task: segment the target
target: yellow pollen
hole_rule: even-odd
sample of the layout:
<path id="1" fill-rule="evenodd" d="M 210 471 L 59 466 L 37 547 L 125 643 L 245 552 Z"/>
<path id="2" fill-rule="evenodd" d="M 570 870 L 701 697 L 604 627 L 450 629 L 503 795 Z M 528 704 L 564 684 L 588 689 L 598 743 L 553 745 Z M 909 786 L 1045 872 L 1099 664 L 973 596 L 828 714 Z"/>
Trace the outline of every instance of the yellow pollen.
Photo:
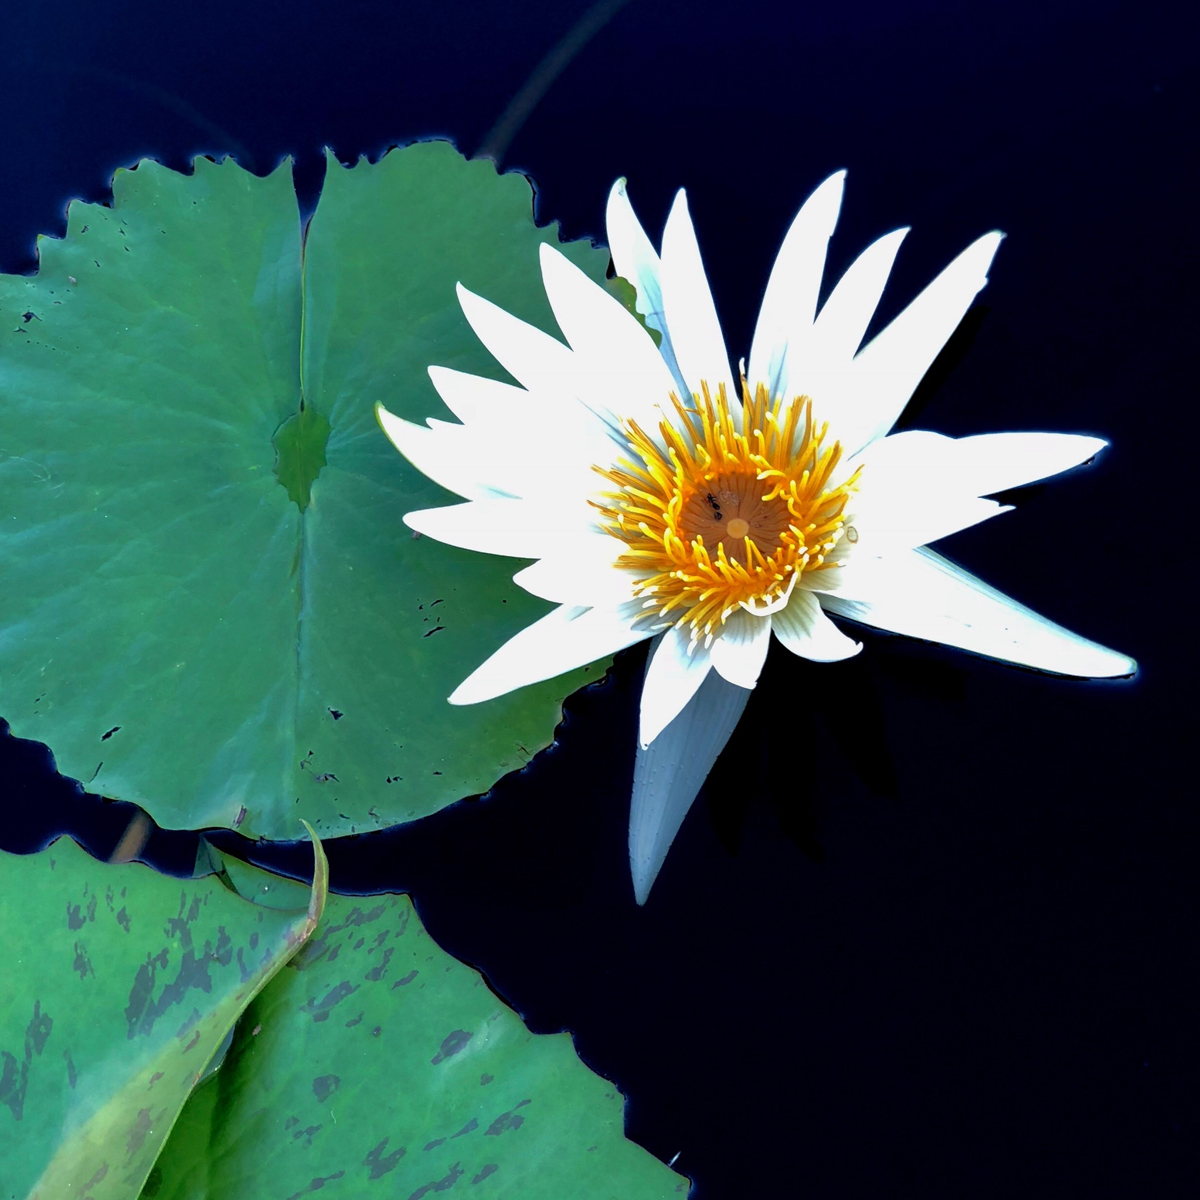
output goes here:
<path id="1" fill-rule="evenodd" d="M 650 612 L 691 626 L 693 642 L 710 637 L 739 606 L 758 612 L 785 598 L 800 576 L 839 565 L 828 557 L 843 535 L 854 541 L 857 535 L 843 523 L 846 504 L 857 483 L 858 472 L 834 482 L 842 451 L 839 442 L 827 440 L 828 425 L 815 425 L 809 396 L 770 399 L 764 384 L 757 385 L 752 396 L 744 377 L 742 413 L 731 412 L 723 384 L 714 397 L 706 382 L 688 405 L 671 395 L 678 422 L 661 421 L 655 437 L 630 420 L 623 423 L 629 453 L 614 467 L 595 469 L 616 487 L 594 501 L 606 529 L 627 544 L 616 564 L 637 574 L 635 590 Z"/>

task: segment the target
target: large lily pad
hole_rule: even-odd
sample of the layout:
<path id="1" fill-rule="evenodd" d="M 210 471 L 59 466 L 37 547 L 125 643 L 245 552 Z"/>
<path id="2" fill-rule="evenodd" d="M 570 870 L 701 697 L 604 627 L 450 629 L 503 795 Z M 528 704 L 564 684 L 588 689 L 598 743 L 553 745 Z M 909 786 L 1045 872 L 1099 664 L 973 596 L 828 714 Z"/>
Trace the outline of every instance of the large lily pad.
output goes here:
<path id="1" fill-rule="evenodd" d="M 249 1001 L 313 930 L 325 895 L 326 862 L 319 846 L 317 880 L 307 912 L 256 908 L 212 878 L 183 882 L 154 873 L 142 865 L 105 866 L 65 838 L 38 855 L 23 857 L 0 853 L 0 928 L 3 932 L 4 984 L 0 994 L 0 1195 L 36 1200 L 122 1200 L 138 1194 L 188 1095 Z"/>
<path id="2" fill-rule="evenodd" d="M 229 1200 L 234 1197 L 298 1198 L 316 1191 L 333 1200 L 375 1195 L 416 1199 L 447 1191 L 480 1200 L 676 1200 L 687 1193 L 687 1181 L 623 1137 L 623 1103 L 616 1090 L 577 1061 L 568 1035 L 534 1035 L 492 994 L 479 974 L 440 951 L 421 926 L 407 897 L 387 894 L 360 898 L 330 896 L 322 928 L 247 1009 L 220 1069 L 193 1093 L 143 1193 L 143 1200 Z M 262 895 L 261 873 L 228 861 L 234 883 L 249 895 Z M 289 902 L 276 880 L 267 885 L 266 903 Z"/>
<path id="3" fill-rule="evenodd" d="M 325 836 L 414 818 L 488 786 L 550 741 L 563 696 L 600 672 L 593 667 L 471 709 L 452 709 L 443 698 L 500 642 L 546 609 L 510 582 L 515 563 L 415 539 L 401 523 L 403 512 L 451 499 L 397 456 L 374 422 L 375 401 L 410 419 L 446 414 L 424 371 L 430 362 L 496 373 L 459 312 L 453 286 L 459 280 L 543 328 L 554 329 L 539 279 L 536 246 L 555 232 L 533 226 L 529 182 L 430 142 L 344 169 L 334 158 L 305 242 L 287 163 L 266 179 L 201 158 L 187 177 L 147 161 L 114 177 L 112 207 L 72 203 L 65 239 L 39 239 L 40 271 L 33 277 L 0 276 L 0 710 L 18 735 L 48 742 L 62 771 L 107 795 L 138 802 L 167 827 L 235 826 L 252 835 L 295 837 L 304 816 Z M 575 242 L 564 251 L 600 280 L 607 254 Z"/>

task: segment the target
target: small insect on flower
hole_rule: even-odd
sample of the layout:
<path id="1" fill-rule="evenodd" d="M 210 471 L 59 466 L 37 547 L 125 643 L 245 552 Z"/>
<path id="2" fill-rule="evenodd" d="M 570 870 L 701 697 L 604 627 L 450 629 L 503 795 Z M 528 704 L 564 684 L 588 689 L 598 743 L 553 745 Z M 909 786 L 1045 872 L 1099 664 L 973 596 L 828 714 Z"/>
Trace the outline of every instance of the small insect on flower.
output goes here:
<path id="1" fill-rule="evenodd" d="M 409 462 L 467 502 L 406 515 L 411 529 L 465 549 L 538 560 L 514 574 L 515 582 L 557 607 L 494 651 L 450 696 L 452 704 L 476 703 L 586 664 L 644 639 L 654 638 L 644 681 L 630 823 L 630 854 L 636 899 L 643 903 L 684 816 L 734 727 L 758 678 L 772 637 L 797 656 L 821 663 L 848 658 L 862 649 L 828 614 L 1051 672 L 1090 677 L 1130 675 L 1134 661 L 1063 629 L 1000 594 L 929 549 L 928 544 L 1007 510 L 989 496 L 1056 474 L 1092 458 L 1106 443 L 1097 438 L 1058 433 L 1000 433 L 954 439 L 926 431 L 890 432 L 914 390 L 982 287 L 1002 235 L 989 232 L 970 245 L 867 345 L 860 347 L 907 229 L 889 233 L 865 249 L 818 309 L 827 245 L 840 211 L 844 172 L 823 182 L 800 210 L 782 244 L 766 289 L 746 366 L 733 375 L 683 192 L 676 195 L 657 254 L 629 204 L 623 179 L 609 194 L 607 228 L 615 269 L 636 287 L 638 309 L 660 343 L 623 306 L 549 245 L 541 246 L 542 281 L 566 345 L 459 286 L 460 306 L 479 338 L 519 387 L 432 365 L 430 379 L 462 425 L 433 420 L 420 427 L 379 408 L 380 425 Z"/>

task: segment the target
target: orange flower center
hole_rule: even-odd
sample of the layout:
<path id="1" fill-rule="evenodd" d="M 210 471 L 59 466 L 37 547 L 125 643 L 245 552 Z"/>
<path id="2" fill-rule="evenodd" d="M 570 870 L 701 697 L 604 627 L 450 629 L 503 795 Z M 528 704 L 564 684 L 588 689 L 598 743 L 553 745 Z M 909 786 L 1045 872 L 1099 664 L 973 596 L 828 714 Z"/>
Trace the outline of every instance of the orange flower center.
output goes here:
<path id="1" fill-rule="evenodd" d="M 839 443 L 827 440 L 827 426 L 813 423 L 811 398 L 770 399 L 760 383 L 752 396 L 744 378 L 741 416 L 731 413 L 723 385 L 714 397 L 706 383 L 690 407 L 671 395 L 678 422 L 661 421 L 655 438 L 630 420 L 623 424 L 630 451 L 614 468 L 595 468 L 616 487 L 594 502 L 608 531 L 627 544 L 616 564 L 637 574 L 635 590 L 650 611 L 691 625 L 693 643 L 703 636 L 709 643 L 715 631 L 739 607 L 762 614 L 783 606 L 801 574 L 840 565 L 829 557 L 843 535 L 845 505 L 857 482 L 858 472 L 837 482 L 834 475 L 843 454 Z"/>

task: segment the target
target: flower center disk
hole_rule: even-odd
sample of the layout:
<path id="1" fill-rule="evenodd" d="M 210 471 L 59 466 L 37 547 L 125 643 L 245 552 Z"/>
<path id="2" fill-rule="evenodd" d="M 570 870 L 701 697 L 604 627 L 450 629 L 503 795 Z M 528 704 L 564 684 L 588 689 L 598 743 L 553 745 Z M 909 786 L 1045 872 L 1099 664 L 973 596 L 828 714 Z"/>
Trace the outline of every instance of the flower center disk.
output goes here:
<path id="1" fill-rule="evenodd" d="M 786 502 L 771 479 L 763 480 L 742 473 L 722 472 L 694 492 L 682 503 L 679 524 L 680 535 L 690 543 L 698 538 L 713 552 L 720 546 L 728 559 L 746 566 L 753 557 L 744 543 L 748 537 L 760 553 L 768 557 L 780 549 L 792 520 Z"/>
<path id="2" fill-rule="evenodd" d="M 802 574 L 840 565 L 828 556 L 841 539 L 846 505 L 859 473 L 838 479 L 841 445 L 827 437 L 827 426 L 816 426 L 809 397 L 770 400 L 763 384 L 751 394 L 744 380 L 741 413 L 732 412 L 723 386 L 713 395 L 706 383 L 688 405 L 671 395 L 677 421 L 662 420 L 655 437 L 630 420 L 623 424 L 629 452 L 615 467 L 596 469 L 617 488 L 594 501 L 606 530 L 627 544 L 616 565 L 635 574 L 634 590 L 652 615 L 691 625 L 693 643 L 703 636 L 707 642 L 737 607 L 762 615 L 782 606 Z"/>

